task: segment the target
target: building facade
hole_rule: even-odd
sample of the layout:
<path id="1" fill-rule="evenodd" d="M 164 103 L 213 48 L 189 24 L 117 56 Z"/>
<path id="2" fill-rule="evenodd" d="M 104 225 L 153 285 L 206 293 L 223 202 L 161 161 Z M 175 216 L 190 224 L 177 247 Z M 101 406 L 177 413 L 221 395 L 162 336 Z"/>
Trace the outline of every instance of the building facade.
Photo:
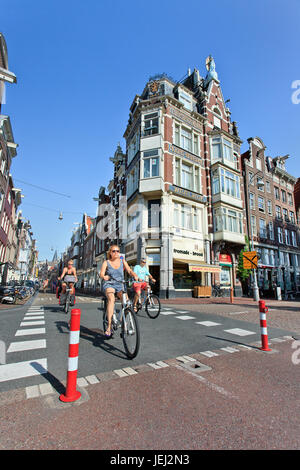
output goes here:
<path id="1" fill-rule="evenodd" d="M 219 281 L 224 288 L 234 287 L 236 295 L 240 295 L 240 285 L 236 278 L 237 255 L 245 242 L 245 228 L 243 186 L 241 175 L 240 140 L 235 123 L 230 121 L 230 112 L 224 101 L 218 78 L 214 68 L 213 58 L 209 57 L 207 63 L 207 74 L 203 79 L 197 69 L 178 84 L 165 74 L 151 78 L 141 94 L 136 96 L 130 108 L 129 121 L 125 132 L 127 161 L 126 165 L 127 191 L 127 227 L 128 237 L 125 246 L 126 260 L 133 264 L 140 261 L 141 256 L 147 256 L 150 272 L 158 280 L 161 297 L 190 296 L 194 285 L 208 286 Z"/>
<path id="2" fill-rule="evenodd" d="M 294 190 L 297 179 L 286 171 L 286 161 L 289 156 L 271 158 L 265 155 L 266 146 L 259 137 L 248 139 L 249 148 L 242 156 L 247 203 L 247 221 L 249 238 L 253 243 L 253 247 L 258 253 L 258 285 L 262 294 L 266 296 L 275 296 L 275 287 L 280 286 L 283 293 L 287 296 L 289 292 L 298 293 L 300 289 L 300 261 L 299 238 L 299 227 L 297 223 L 297 214 L 294 196 Z"/>

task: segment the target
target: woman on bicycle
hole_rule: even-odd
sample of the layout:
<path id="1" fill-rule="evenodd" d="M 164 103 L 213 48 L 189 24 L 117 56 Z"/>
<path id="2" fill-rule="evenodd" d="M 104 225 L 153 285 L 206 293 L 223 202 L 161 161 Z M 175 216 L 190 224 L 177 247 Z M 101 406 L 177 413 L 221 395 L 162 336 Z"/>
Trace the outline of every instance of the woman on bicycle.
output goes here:
<path id="1" fill-rule="evenodd" d="M 111 245 L 107 253 L 108 259 L 102 265 L 100 273 L 100 278 L 104 281 L 102 285 L 102 289 L 107 298 L 107 311 L 108 325 L 105 334 L 106 337 L 111 337 L 111 322 L 114 310 L 115 292 L 120 299 L 122 298 L 124 275 L 124 270 L 137 281 L 139 277 L 134 273 L 125 260 L 120 258 L 120 250 L 118 245 Z"/>
<path id="2" fill-rule="evenodd" d="M 67 265 L 68 266 L 63 269 L 62 275 L 57 279 L 63 281 L 62 284 L 62 294 L 66 294 L 67 283 L 69 283 L 71 290 L 72 288 L 71 295 L 75 294 L 74 282 L 75 283 L 78 281 L 77 276 L 76 269 L 73 265 L 73 260 L 69 260 Z"/>

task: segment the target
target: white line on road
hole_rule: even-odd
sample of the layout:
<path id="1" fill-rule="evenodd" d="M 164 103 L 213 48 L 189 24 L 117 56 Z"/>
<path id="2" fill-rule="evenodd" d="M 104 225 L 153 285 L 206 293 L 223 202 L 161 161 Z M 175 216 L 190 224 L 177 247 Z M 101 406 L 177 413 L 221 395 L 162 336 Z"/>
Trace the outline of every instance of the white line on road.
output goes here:
<path id="1" fill-rule="evenodd" d="M 45 321 L 39 320 L 37 321 L 25 321 L 21 322 L 20 327 L 27 326 L 44 325 L 45 325 Z"/>
<path id="2" fill-rule="evenodd" d="M 7 351 L 7 353 L 14 352 L 36 349 L 46 348 L 46 341 L 47 340 L 44 339 L 40 340 L 36 340 L 19 342 L 15 342 L 11 343 Z"/>
<path id="3" fill-rule="evenodd" d="M 40 359 L 22 362 L 2 365 L 0 367 L 0 382 L 28 377 L 37 375 L 46 374 L 47 372 L 47 358 Z"/>
<path id="4" fill-rule="evenodd" d="M 187 320 L 194 319 L 196 318 L 191 316 L 185 315 L 181 315 L 183 316 L 178 316 L 175 318 L 182 320 Z"/>
<path id="5" fill-rule="evenodd" d="M 18 330 L 15 335 L 16 336 L 34 335 L 37 334 L 45 334 L 45 328 L 36 328 L 32 329 Z"/>

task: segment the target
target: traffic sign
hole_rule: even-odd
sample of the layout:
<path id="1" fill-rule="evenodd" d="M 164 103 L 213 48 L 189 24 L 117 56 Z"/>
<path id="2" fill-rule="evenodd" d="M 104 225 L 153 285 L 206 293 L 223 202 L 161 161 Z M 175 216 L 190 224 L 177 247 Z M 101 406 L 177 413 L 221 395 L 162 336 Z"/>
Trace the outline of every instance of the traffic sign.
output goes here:
<path id="1" fill-rule="evenodd" d="M 243 265 L 244 269 L 256 269 L 258 266 L 258 259 L 257 252 L 255 251 L 249 251 L 247 252 L 243 252 Z"/>

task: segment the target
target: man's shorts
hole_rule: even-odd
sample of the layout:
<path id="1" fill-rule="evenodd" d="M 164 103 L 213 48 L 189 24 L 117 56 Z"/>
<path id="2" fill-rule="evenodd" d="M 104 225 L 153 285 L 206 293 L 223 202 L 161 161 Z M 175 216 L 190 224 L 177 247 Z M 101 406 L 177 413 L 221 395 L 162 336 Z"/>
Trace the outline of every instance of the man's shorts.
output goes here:
<path id="1" fill-rule="evenodd" d="M 146 290 L 148 285 L 148 283 L 144 281 L 145 282 L 139 282 L 133 283 L 133 288 L 135 293 L 139 293 L 142 290 Z"/>

